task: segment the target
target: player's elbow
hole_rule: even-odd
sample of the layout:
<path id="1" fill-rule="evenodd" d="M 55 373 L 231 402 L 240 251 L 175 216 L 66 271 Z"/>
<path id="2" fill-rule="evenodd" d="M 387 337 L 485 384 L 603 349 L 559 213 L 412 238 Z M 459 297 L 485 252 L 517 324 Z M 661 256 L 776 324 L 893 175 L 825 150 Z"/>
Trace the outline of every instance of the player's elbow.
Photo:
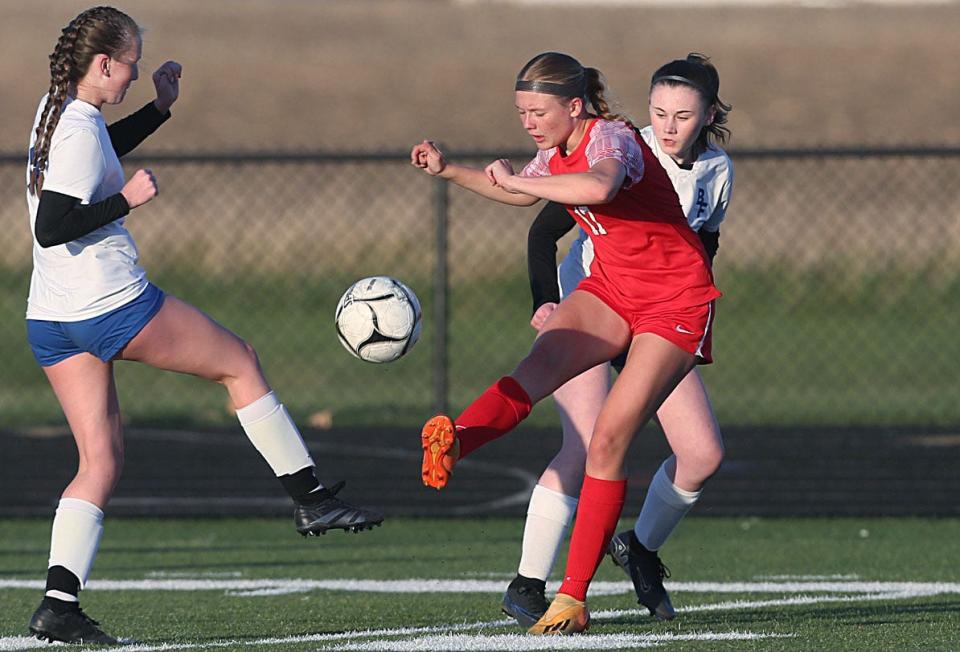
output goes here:
<path id="1" fill-rule="evenodd" d="M 522 194 L 515 194 L 508 199 L 507 202 L 513 205 L 521 207 L 528 207 L 533 205 L 540 201 L 540 198 L 533 196 Z"/>
<path id="2" fill-rule="evenodd" d="M 597 205 L 610 203 L 616 196 L 619 190 L 618 186 L 610 180 L 605 178 L 598 178 L 593 180 L 589 187 L 585 189 L 585 196 L 583 203 L 587 205 Z"/>
<path id="3" fill-rule="evenodd" d="M 61 238 L 58 238 L 55 233 L 38 227 L 35 231 L 36 240 L 40 247 L 45 249 L 54 246 L 62 244 Z"/>
<path id="4" fill-rule="evenodd" d="M 582 203 L 586 205 L 600 205 L 607 204 L 613 201 L 617 194 L 616 190 L 614 190 L 600 187 L 589 193 L 586 193 Z"/>
<path id="5" fill-rule="evenodd" d="M 602 196 L 601 200 L 596 203 L 602 204 L 606 204 L 612 202 L 618 193 L 618 189 L 614 188 L 610 188 L 605 191 Z"/>

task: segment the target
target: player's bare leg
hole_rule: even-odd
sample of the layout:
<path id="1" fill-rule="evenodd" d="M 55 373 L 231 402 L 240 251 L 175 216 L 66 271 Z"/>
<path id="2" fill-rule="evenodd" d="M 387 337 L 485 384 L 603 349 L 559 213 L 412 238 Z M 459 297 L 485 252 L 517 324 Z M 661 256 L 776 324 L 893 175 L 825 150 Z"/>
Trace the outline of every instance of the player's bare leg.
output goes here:
<path id="1" fill-rule="evenodd" d="M 583 477 L 586 454 L 593 428 L 610 388 L 610 364 L 604 363 L 586 371 L 567 382 L 552 394 L 560 416 L 562 427 L 562 446 L 543 472 L 530 498 L 524 528 L 521 556 L 516 575 L 507 588 L 501 602 L 501 610 L 515 618 L 522 627 L 529 628 L 543 616 L 550 605 L 545 596 L 545 585 L 553 567 L 555 559 L 575 513 Z"/>
<path id="2" fill-rule="evenodd" d="M 611 541 L 608 551 L 612 559 L 631 578 L 638 601 L 658 620 L 671 620 L 677 615 L 663 582 L 670 572 L 659 557 L 658 551 L 699 497 L 702 486 L 718 469 L 724 454 L 722 438 L 701 378 L 696 368 L 684 377 L 658 410 L 657 415 L 674 455 L 665 460 L 651 482 L 643 507 L 634 527 L 618 534 Z"/>
<path id="3" fill-rule="evenodd" d="M 571 378 L 618 355 L 630 341 L 630 331 L 623 318 L 592 294 L 576 291 L 562 302 L 543 326 L 530 352 L 511 375 L 500 379 L 466 409 L 455 421 L 444 415 L 432 418 L 421 434 L 421 443 L 424 453 L 421 473 L 425 484 L 439 488 L 445 486 L 457 460 L 512 429 L 526 417 L 533 404 L 548 396 Z M 454 443 L 443 445 L 443 432 L 452 426 L 454 430 Z"/>
<path id="4" fill-rule="evenodd" d="M 120 412 L 112 362 L 103 362 L 91 354 L 80 353 L 43 369 L 60 404 L 71 430 L 77 447 L 79 461 L 77 474 L 63 492 L 63 497 L 85 500 L 103 509 L 107 504 L 122 471 L 124 450 Z"/>
<path id="5" fill-rule="evenodd" d="M 161 310 L 121 352 L 122 359 L 139 361 L 158 368 L 194 375 L 224 385 L 237 409 L 237 415 L 248 437 L 267 462 L 296 504 L 294 518 L 298 532 L 304 535 L 323 534 L 331 528 L 357 532 L 380 524 L 384 517 L 377 512 L 352 506 L 342 501 L 316 480 L 313 461 L 296 426 L 283 406 L 274 395 L 263 374 L 255 350 L 243 340 L 196 308 L 168 294 Z"/>
<path id="6" fill-rule="evenodd" d="M 33 634 L 45 640 L 115 644 L 118 640 L 102 631 L 97 622 L 88 617 L 79 607 L 79 594 L 91 571 L 103 530 L 103 510 L 109 501 L 123 467 L 123 441 L 119 407 L 112 364 L 82 352 L 43 369 L 60 403 L 76 443 L 79 461 L 77 473 L 63 493 L 54 518 L 51 535 L 51 545 L 44 598 L 31 617 L 28 627 Z"/>
<path id="7" fill-rule="evenodd" d="M 130 341 L 120 354 L 121 359 L 141 362 L 157 368 L 193 375 L 222 384 L 227 390 L 234 405 L 238 409 L 248 405 L 269 392 L 270 388 L 262 373 L 255 351 L 239 337 L 196 308 L 168 294 L 163 306 L 150 322 Z"/>
<path id="8" fill-rule="evenodd" d="M 699 491 L 707 481 L 719 468 L 724 456 L 724 447 L 721 432 L 699 371 L 695 368 L 683 378 L 676 388 L 665 400 L 656 414 L 675 458 L 668 473 L 672 482 L 680 489 L 692 492 Z"/>
<path id="9" fill-rule="evenodd" d="M 557 600 L 585 601 L 587 590 L 616 527 L 626 490 L 626 452 L 636 431 L 649 420 L 666 397 L 695 364 L 695 357 L 656 335 L 644 333 L 633 338 L 626 365 L 614 385 L 597 421 L 588 451 L 585 480 L 580 498 L 579 513 L 572 538 L 564 581 L 554 602 L 559 608 L 551 607 L 540 621 L 531 629 L 531 633 L 546 633 L 559 628 L 566 633 L 581 631 L 576 624 L 560 628 L 560 620 L 570 620 L 567 613 L 572 606 Z M 588 617 L 579 620 L 585 629 Z"/>

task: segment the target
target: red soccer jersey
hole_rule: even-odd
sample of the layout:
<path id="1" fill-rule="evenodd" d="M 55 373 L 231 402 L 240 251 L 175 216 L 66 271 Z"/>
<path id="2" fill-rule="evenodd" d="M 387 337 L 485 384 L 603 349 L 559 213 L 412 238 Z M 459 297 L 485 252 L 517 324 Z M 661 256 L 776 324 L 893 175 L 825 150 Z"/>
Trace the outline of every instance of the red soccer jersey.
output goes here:
<path id="1" fill-rule="evenodd" d="M 654 154 L 632 127 L 624 123 L 593 119 L 586 134 L 575 150 L 564 156 L 559 148 L 541 152 L 522 172 L 528 176 L 585 172 L 600 159 L 613 158 L 623 163 L 627 170 L 627 178 L 622 188 L 611 202 L 601 205 L 567 206 L 568 210 L 593 241 L 595 256 L 590 269 L 592 278 L 602 282 L 624 308 L 643 311 L 661 311 L 706 304 L 721 295 L 714 285 L 709 262 L 701 242 L 688 223 L 673 185 Z"/>

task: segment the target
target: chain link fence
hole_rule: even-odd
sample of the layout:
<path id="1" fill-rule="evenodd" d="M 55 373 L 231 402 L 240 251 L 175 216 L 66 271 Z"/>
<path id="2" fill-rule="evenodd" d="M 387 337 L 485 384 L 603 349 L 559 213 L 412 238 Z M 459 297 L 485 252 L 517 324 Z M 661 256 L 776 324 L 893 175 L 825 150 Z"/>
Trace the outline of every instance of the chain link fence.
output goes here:
<path id="1" fill-rule="evenodd" d="M 153 156 L 126 161 L 126 168 L 151 167 L 159 179 L 161 196 L 127 218 L 150 278 L 166 291 L 199 307 L 255 346 L 271 383 L 299 422 L 315 427 L 419 424 L 439 406 L 458 410 L 497 377 L 512 370 L 533 340 L 525 257 L 527 229 L 537 210 L 501 206 L 430 178 L 409 166 L 406 155 L 242 155 Z M 960 291 L 960 150 L 734 151 L 736 184 L 714 271 L 724 297 L 719 300 L 714 344 L 715 364 L 703 370 L 721 423 L 733 426 L 951 426 L 960 423 L 957 325 Z M 26 343 L 23 317 L 31 267 L 31 242 L 24 198 L 24 162 L 21 156 L 0 157 L 0 306 L 0 429 L 63 424 L 62 414 Z M 372 275 L 394 275 L 415 290 L 424 306 L 423 336 L 411 353 L 395 363 L 374 366 L 351 357 L 336 341 L 332 313 L 340 294 L 356 279 Z M 128 363 L 117 363 L 118 386 L 125 418 L 134 425 L 235 426 L 222 387 Z M 531 417 L 535 425 L 556 423 L 555 411 L 543 405 Z M 453 157 L 481 164 L 500 154 L 473 152 Z"/>

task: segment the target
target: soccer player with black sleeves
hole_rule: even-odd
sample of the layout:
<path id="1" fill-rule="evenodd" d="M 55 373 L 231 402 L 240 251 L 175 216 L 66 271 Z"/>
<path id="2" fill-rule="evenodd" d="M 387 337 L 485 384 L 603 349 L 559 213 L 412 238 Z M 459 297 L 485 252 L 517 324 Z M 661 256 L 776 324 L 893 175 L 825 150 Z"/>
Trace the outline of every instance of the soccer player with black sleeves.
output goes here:
<path id="1" fill-rule="evenodd" d="M 113 360 L 133 360 L 159 368 L 193 375 L 225 385 L 243 429 L 295 502 L 295 526 L 301 534 L 320 534 L 331 528 L 358 531 L 380 524 L 382 515 L 344 503 L 316 479 L 314 464 L 296 426 L 267 383 L 253 348 L 196 308 L 164 292 L 148 281 L 138 262 L 138 251 L 124 223 L 126 214 L 157 196 L 157 182 L 151 170 L 139 170 L 127 181 L 118 158 L 131 151 L 170 117 L 169 109 L 179 96 L 180 64 L 168 60 L 153 75 L 157 98 L 127 118 L 107 127 L 100 111 L 103 104 L 119 104 L 137 75 L 142 45 L 139 27 L 129 16 L 111 7 L 95 7 L 79 14 L 64 28 L 50 59 L 51 77 L 48 94 L 41 99 L 32 130 L 27 175 L 27 197 L 33 240 L 34 263 L 26 316 L 28 340 L 64 411 L 79 452 L 79 470 L 62 494 L 53 523 L 45 594 L 28 627 L 38 638 L 75 643 L 114 644 L 118 642 L 80 609 L 78 595 L 89 575 L 103 531 L 102 518 L 123 466 L 123 437 Z"/>
<path id="2" fill-rule="evenodd" d="M 720 224 L 725 218 L 733 186 L 733 164 L 718 144 L 726 141 L 729 131 L 724 127 L 730 107 L 719 99 L 719 74 L 707 57 L 694 53 L 661 66 L 651 78 L 649 97 L 650 125 L 639 132 L 669 176 L 691 228 L 697 232 L 712 262 L 718 248 Z M 655 473 L 634 528 L 615 535 L 607 551 L 612 558 L 631 577 L 638 601 L 657 619 L 671 620 L 676 613 L 662 580 L 668 573 L 657 552 L 700 496 L 704 483 L 719 467 L 724 453 L 722 438 L 699 372 L 694 368 L 663 403 L 656 415 L 674 452 Z M 610 386 L 610 364 L 605 363 L 571 380 L 552 394 L 563 424 L 562 446 L 540 478 L 529 503 L 518 573 L 503 596 L 502 609 L 527 628 L 537 621 L 549 607 L 543 592 L 557 553 L 575 511 L 589 439 Z M 589 272 L 593 257 L 592 242 L 582 229 L 560 265 L 556 267 L 556 242 L 576 225 L 563 205 L 550 202 L 532 222 L 528 239 L 528 265 L 535 310 L 530 324 L 539 329 L 562 298 L 571 294 Z M 619 370 L 625 361 L 622 355 L 612 365 Z"/>

